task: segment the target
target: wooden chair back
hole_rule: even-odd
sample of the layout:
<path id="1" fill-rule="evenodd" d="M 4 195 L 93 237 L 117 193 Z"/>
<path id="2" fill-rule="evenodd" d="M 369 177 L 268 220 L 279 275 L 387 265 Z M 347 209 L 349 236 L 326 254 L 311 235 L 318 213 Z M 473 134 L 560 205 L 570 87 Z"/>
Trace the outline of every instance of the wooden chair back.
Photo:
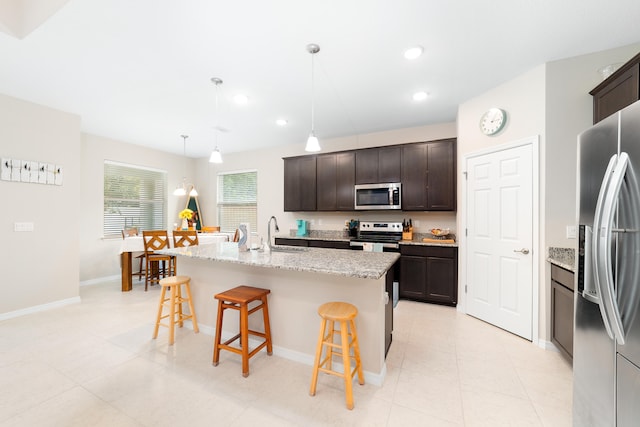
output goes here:
<path id="1" fill-rule="evenodd" d="M 239 229 L 236 229 L 234 234 L 233 239 L 232 241 L 235 242 L 239 242 Z"/>
<path id="2" fill-rule="evenodd" d="M 173 240 L 174 248 L 181 247 L 193 246 L 198 245 L 198 236 L 196 230 L 174 230 L 173 233 Z"/>
<path id="3" fill-rule="evenodd" d="M 136 227 L 132 227 L 128 228 L 123 228 L 125 229 L 121 230 L 122 236 L 123 239 L 127 237 L 138 236 L 138 228 Z"/>
<path id="4" fill-rule="evenodd" d="M 220 232 L 220 226 L 203 226 L 200 230 L 204 233 L 211 233 Z"/>
<path id="5" fill-rule="evenodd" d="M 164 249 L 168 249 L 170 246 L 169 241 L 168 234 L 166 230 L 152 230 L 148 231 L 143 231 L 143 237 L 145 253 L 152 253 L 156 250 Z"/>

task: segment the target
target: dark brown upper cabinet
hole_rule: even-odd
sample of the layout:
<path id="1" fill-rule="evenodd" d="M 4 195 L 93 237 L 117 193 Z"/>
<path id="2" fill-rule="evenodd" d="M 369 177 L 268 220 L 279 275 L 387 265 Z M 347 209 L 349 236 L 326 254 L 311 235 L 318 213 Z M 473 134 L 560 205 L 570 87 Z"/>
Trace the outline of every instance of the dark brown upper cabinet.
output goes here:
<path id="1" fill-rule="evenodd" d="M 354 211 L 355 161 L 355 151 L 348 152 L 330 153 L 317 156 L 317 211 Z"/>
<path id="2" fill-rule="evenodd" d="M 316 156 L 299 156 L 301 157 L 284 158 L 284 211 L 316 211 Z"/>
<path id="3" fill-rule="evenodd" d="M 436 141 L 403 145 L 402 150 L 402 209 L 406 211 L 456 211 L 456 182 L 455 178 L 456 166 L 455 138 Z"/>
<path id="4" fill-rule="evenodd" d="M 355 151 L 355 174 L 356 172 L 355 184 L 387 183 L 394 182 L 400 182 L 401 176 L 401 150 L 400 146 L 390 146 L 386 147 L 369 148 Z"/>
<path id="5" fill-rule="evenodd" d="M 592 90 L 590 93 L 593 97 L 593 120 L 594 124 L 640 99 L 640 54 L 638 54 Z"/>
<path id="6" fill-rule="evenodd" d="M 284 158 L 284 211 L 354 211 L 354 188 L 355 184 L 402 182 L 402 209 L 406 211 L 456 211 L 456 138 L 424 142 L 412 143 L 365 149 Z"/>

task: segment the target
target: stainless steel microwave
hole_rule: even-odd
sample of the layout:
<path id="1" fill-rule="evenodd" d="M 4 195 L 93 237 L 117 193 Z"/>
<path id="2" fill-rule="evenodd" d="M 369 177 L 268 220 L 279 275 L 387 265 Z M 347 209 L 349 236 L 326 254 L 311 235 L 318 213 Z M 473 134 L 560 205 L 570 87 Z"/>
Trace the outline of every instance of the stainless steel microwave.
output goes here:
<path id="1" fill-rule="evenodd" d="M 382 183 L 380 184 L 365 184 L 355 185 L 355 210 L 401 210 L 401 183 Z"/>

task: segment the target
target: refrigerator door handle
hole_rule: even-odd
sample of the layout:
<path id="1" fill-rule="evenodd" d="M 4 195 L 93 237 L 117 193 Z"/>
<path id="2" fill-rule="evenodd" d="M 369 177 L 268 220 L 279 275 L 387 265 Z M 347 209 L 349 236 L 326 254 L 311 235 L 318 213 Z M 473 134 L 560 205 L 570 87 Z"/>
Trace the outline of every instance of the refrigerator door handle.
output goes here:
<path id="1" fill-rule="evenodd" d="M 609 187 L 614 168 L 617 160 L 617 153 L 611 156 L 607 166 L 599 192 L 594 215 L 593 229 L 595 233 L 592 232 L 591 239 L 588 246 L 585 244 L 589 249 L 591 257 L 591 266 L 593 269 L 593 285 L 591 295 L 592 298 L 586 298 L 597 303 L 602 317 L 606 332 L 611 339 L 614 339 L 614 335 L 611 329 L 609 317 L 608 313 L 605 308 L 601 298 L 602 293 L 601 289 L 602 285 L 599 279 L 599 273 L 603 268 L 600 261 L 601 257 L 599 254 L 597 242 L 601 225 L 604 200 L 609 191 Z"/>
<path id="2" fill-rule="evenodd" d="M 584 248 L 585 252 L 584 259 L 583 286 L 583 290 L 582 294 L 583 298 L 593 303 L 600 305 L 600 300 L 599 295 L 592 280 L 592 276 L 593 272 L 592 267 L 592 227 L 584 226 Z"/>
<path id="3" fill-rule="evenodd" d="M 617 158 L 615 165 L 611 174 L 602 205 L 594 220 L 595 233 L 593 237 L 594 259 L 594 272 L 599 295 L 601 312 L 605 312 L 602 319 L 609 322 L 608 332 L 611 338 L 615 338 L 620 345 L 625 343 L 625 334 L 615 296 L 612 259 L 612 250 L 613 222 L 616 215 L 617 202 L 629 161 L 628 154 L 623 152 Z M 613 160 L 617 156 L 611 156 Z M 601 200 L 599 195 L 598 204 Z"/>

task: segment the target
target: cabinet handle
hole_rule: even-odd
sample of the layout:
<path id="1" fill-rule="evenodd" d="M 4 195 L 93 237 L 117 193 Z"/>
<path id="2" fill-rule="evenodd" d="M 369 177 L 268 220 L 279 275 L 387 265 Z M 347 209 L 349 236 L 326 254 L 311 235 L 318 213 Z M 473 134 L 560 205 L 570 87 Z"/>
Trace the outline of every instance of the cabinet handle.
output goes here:
<path id="1" fill-rule="evenodd" d="M 528 254 L 529 252 L 529 250 L 525 248 L 519 250 L 515 250 L 512 252 L 519 252 L 523 254 Z"/>

